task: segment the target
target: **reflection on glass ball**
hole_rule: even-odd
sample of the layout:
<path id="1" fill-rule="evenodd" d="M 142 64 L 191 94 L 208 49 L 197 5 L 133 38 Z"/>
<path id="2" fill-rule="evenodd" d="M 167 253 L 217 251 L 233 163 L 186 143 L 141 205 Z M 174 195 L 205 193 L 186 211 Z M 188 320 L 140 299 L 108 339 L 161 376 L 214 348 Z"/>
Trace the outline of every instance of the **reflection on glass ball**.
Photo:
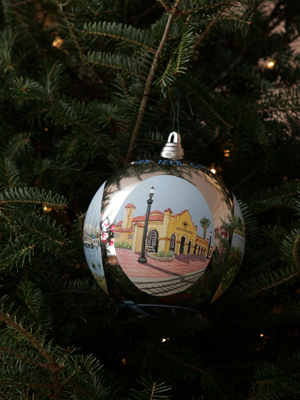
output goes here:
<path id="1" fill-rule="evenodd" d="M 201 165 L 180 160 L 176 161 L 162 158 L 155 160 L 144 160 L 133 163 L 124 168 L 103 184 L 95 195 L 86 214 L 83 236 L 85 254 L 89 266 L 95 278 L 104 291 L 119 302 L 145 315 L 166 317 L 194 311 L 216 300 L 228 287 L 236 275 L 243 256 L 245 244 L 245 233 L 242 213 L 235 198 L 212 172 Z"/>

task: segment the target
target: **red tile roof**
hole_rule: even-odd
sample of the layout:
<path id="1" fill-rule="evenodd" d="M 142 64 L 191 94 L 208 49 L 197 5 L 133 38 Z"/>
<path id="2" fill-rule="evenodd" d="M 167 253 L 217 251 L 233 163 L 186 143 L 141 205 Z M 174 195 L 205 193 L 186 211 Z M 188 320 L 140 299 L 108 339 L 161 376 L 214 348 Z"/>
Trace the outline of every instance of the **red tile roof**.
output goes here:
<path id="1" fill-rule="evenodd" d="M 174 215 L 174 217 L 181 215 L 182 215 L 186 212 L 190 213 L 189 212 L 188 210 L 183 210 L 183 211 L 179 213 Z"/>
<path id="2" fill-rule="evenodd" d="M 149 221 L 163 221 L 163 219 L 164 213 L 160 211 L 156 210 L 151 212 L 149 217 Z M 134 222 L 138 222 L 145 221 L 146 217 L 146 214 L 144 214 L 144 215 L 133 218 L 132 220 L 133 224 Z"/>
<path id="3" fill-rule="evenodd" d="M 160 214 L 161 215 L 165 214 L 161 211 L 155 210 L 153 211 L 152 212 L 151 210 L 150 215 L 156 213 Z"/>
<path id="4" fill-rule="evenodd" d="M 163 215 L 151 215 L 150 213 L 149 220 L 150 221 L 163 221 Z"/>
<path id="5" fill-rule="evenodd" d="M 121 232 L 130 233 L 134 231 L 134 229 L 130 228 L 122 229 L 124 228 L 118 228 L 117 230 L 116 228 L 114 232 L 116 233 L 117 232 Z"/>
<path id="6" fill-rule="evenodd" d="M 125 208 L 132 208 L 132 206 L 135 210 L 136 208 L 137 207 L 133 205 L 135 204 L 130 203 L 126 205 Z"/>
<path id="7" fill-rule="evenodd" d="M 145 221 L 146 215 L 145 213 L 143 216 L 134 217 L 132 220 L 132 222 Z"/>
<path id="8" fill-rule="evenodd" d="M 144 228 L 144 224 L 138 223 L 134 223 L 134 227 L 136 225 L 139 227 Z"/>

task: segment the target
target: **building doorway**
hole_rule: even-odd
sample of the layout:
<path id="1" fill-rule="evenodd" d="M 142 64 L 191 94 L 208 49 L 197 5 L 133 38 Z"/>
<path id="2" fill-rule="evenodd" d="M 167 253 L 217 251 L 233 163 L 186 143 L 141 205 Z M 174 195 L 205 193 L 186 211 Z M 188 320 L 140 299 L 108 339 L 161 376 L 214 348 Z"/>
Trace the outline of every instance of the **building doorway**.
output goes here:
<path id="1" fill-rule="evenodd" d="M 175 244 L 176 238 L 175 234 L 173 234 L 171 235 L 170 244 L 169 251 L 171 251 L 175 252 Z"/>
<path id="2" fill-rule="evenodd" d="M 158 234 L 156 230 L 150 230 L 148 234 L 147 243 L 147 250 L 151 252 L 157 252 L 158 248 Z"/>

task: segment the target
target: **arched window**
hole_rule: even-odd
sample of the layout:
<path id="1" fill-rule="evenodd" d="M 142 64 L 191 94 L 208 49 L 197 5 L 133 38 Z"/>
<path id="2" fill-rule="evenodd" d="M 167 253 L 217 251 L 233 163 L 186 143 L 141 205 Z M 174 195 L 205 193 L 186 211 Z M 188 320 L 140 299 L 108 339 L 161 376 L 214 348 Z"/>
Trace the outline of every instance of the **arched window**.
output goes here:
<path id="1" fill-rule="evenodd" d="M 180 254 L 183 254 L 184 252 L 185 238 L 184 236 L 181 237 L 180 250 Z"/>
<path id="2" fill-rule="evenodd" d="M 188 246 L 187 254 L 190 254 L 190 251 L 192 243 L 190 240 Z"/>

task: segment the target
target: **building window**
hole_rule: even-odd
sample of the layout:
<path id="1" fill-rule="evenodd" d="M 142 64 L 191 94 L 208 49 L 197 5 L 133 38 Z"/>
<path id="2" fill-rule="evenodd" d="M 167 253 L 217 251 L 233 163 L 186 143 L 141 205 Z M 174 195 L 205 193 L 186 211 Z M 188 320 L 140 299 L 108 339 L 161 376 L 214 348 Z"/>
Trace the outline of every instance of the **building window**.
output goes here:
<path id="1" fill-rule="evenodd" d="M 133 237 L 133 235 L 128 235 L 128 239 L 132 239 Z"/>
<path id="2" fill-rule="evenodd" d="M 114 236 L 115 238 L 119 238 L 119 233 L 115 233 Z"/>

